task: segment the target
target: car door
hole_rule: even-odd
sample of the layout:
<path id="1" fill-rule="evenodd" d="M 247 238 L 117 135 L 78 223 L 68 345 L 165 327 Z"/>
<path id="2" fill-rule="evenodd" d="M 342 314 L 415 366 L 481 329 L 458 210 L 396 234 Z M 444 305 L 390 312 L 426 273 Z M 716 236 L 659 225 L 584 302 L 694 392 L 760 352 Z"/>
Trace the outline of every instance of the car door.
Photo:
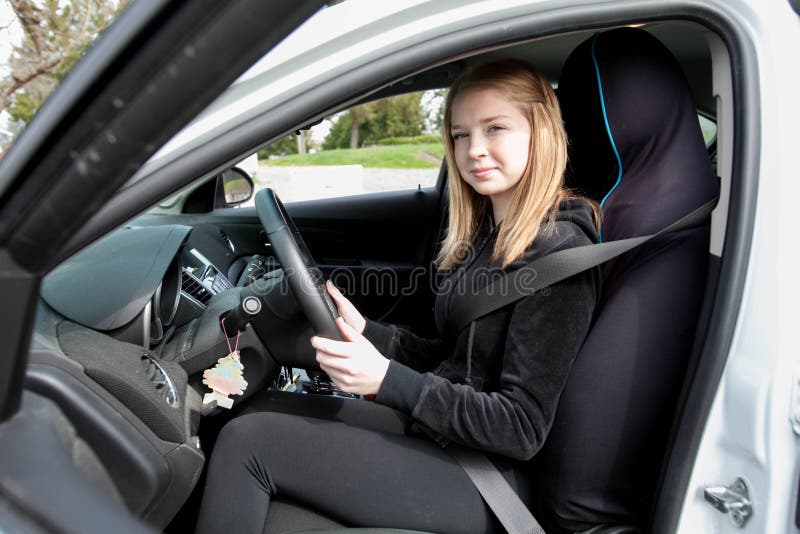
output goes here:
<path id="1" fill-rule="evenodd" d="M 5 525 L 31 524 L 38 530 L 86 532 L 102 531 L 113 524 L 116 531 L 146 532 L 103 488 L 104 471 L 91 450 L 75 434 L 71 423 L 52 402 L 22 390 L 41 276 L 77 249 L 63 246 L 153 152 L 237 77 L 257 57 L 267 51 L 324 3 L 318 0 L 305 0 L 289 3 L 266 3 L 248 0 L 233 3 L 156 1 L 134 3 L 67 78 L 0 163 L 0 243 L 0 287 L 4 300 L 1 331 L 4 341 L 0 363 L 0 440 L 6 453 L 0 463 L 0 514 Z M 270 25 L 250 25 L 252 17 L 272 21 Z"/>
<path id="2" fill-rule="evenodd" d="M 292 202 L 290 189 L 286 206 L 324 276 L 334 282 L 367 317 L 408 326 L 427 334 L 432 327 L 433 261 L 442 221 L 445 168 L 427 168 L 415 187 L 399 186 L 397 190 L 372 192 Z M 138 219 L 137 223 L 160 224 L 184 224 L 194 227 L 190 240 L 202 250 L 218 250 L 213 262 L 228 271 L 229 278 L 235 285 L 242 275 L 244 266 L 258 254 L 269 265 L 278 266 L 255 209 L 246 205 L 214 209 L 207 212 L 152 215 Z M 330 172 L 328 166 L 308 167 L 304 172 L 323 173 Z M 381 169 L 383 175 L 403 175 L 403 169 Z M 196 189 L 191 195 L 209 194 L 213 187 Z M 345 172 L 363 172 L 364 169 L 345 169 Z M 270 173 L 263 166 L 260 171 Z M 192 206 L 198 202 L 185 202 Z"/>
<path id="3" fill-rule="evenodd" d="M 421 332 L 429 332 L 432 326 L 433 280 L 432 263 L 440 228 L 441 214 L 441 191 L 434 186 L 423 189 L 297 203 L 287 206 L 322 271 L 347 293 L 366 316 L 412 327 Z"/>
<path id="4" fill-rule="evenodd" d="M 720 130 L 717 161 L 719 175 L 723 177 L 723 203 L 728 201 L 726 177 L 734 176 L 726 239 L 712 242 L 712 254 L 722 256 L 729 266 L 738 260 L 739 244 L 744 244 L 740 291 L 718 292 L 716 310 L 707 330 L 706 352 L 722 349 L 722 359 L 708 358 L 699 365 L 692 384 L 687 384 L 685 414 L 708 413 L 697 422 L 686 416 L 676 433 L 660 505 L 656 513 L 657 532 L 716 532 L 796 532 L 800 525 L 798 498 L 798 438 L 800 434 L 796 310 L 798 290 L 796 249 L 782 237 L 793 224 L 794 208 L 790 206 L 798 191 L 795 164 L 783 156 L 796 144 L 792 125 L 800 113 L 795 96 L 800 82 L 797 69 L 781 68 L 789 58 L 786 54 L 800 46 L 800 18 L 789 2 L 772 2 L 752 12 L 746 6 L 724 6 L 719 10 L 762 29 L 755 32 L 732 31 L 738 46 L 711 37 L 709 41 L 715 58 L 714 86 Z M 731 238 L 737 228 L 749 228 L 744 239 Z M 737 66 L 732 74 L 724 67 L 729 63 Z M 720 227 L 726 223 L 720 219 L 712 222 Z M 742 146 L 755 148 L 745 155 Z M 730 271 L 723 279 L 731 280 Z"/>

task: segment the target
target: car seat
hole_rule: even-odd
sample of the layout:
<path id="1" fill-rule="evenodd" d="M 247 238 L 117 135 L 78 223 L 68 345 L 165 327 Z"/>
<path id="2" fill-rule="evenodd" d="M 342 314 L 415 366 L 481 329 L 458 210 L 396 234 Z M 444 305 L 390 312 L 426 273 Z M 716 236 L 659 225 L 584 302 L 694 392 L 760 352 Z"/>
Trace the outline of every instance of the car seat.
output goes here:
<path id="1" fill-rule="evenodd" d="M 653 497 L 693 341 L 707 278 L 710 226 L 706 224 L 658 238 L 602 265 L 602 288 L 593 326 L 571 371 L 546 443 L 530 464 L 534 483 L 533 513 L 545 527 L 556 525 L 578 531 L 604 524 L 633 531 L 645 528 L 652 513 Z M 657 39 L 642 29 L 622 28 L 594 35 L 576 48 L 565 63 L 557 89 L 570 142 L 570 165 L 566 184 L 601 202 L 603 217 L 601 240 L 610 241 L 653 234 L 718 196 L 718 186 L 701 133 L 691 91 L 677 61 Z"/>
<path id="2" fill-rule="evenodd" d="M 709 244 L 708 224 L 657 238 L 602 266 L 602 292 L 592 327 L 563 391 L 553 426 L 542 449 L 529 464 L 534 490 L 532 510 L 547 532 L 566 530 L 608 534 L 639 531 L 647 525 L 664 450 L 692 344 L 706 281 Z M 662 44 L 644 30 L 625 28 L 598 34 L 578 46 L 565 63 L 558 90 L 570 143 L 568 185 L 599 201 L 603 212 L 602 240 L 608 241 L 653 234 L 717 196 L 717 183 L 702 139 L 689 86 L 676 61 Z M 338 524 L 303 508 L 277 500 L 272 502 L 266 532 L 282 532 L 286 524 L 291 531 L 329 528 L 332 533 Z"/>

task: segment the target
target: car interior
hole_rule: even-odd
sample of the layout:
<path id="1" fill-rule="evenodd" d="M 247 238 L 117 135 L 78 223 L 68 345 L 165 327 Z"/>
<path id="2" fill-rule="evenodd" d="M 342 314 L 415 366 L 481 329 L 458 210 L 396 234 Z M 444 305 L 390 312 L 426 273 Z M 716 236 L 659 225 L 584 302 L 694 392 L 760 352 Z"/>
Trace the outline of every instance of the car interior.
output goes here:
<path id="1" fill-rule="evenodd" d="M 74 462 L 86 480 L 152 528 L 168 532 L 192 531 L 202 492 L 204 467 L 223 424 L 247 409 L 253 394 L 284 389 L 307 395 L 337 395 L 350 402 L 369 402 L 338 391 L 316 368 L 309 339 L 318 328 L 290 284 L 278 258 L 287 250 L 299 251 L 301 265 L 318 268 L 310 283 L 332 278 L 365 316 L 433 336 L 433 261 L 446 219 L 447 170 L 443 163 L 434 187 L 280 204 L 279 200 L 252 207 L 239 206 L 254 194 L 252 179 L 231 166 L 196 179 L 159 208 L 144 213 L 69 258 L 47 276 L 41 288 L 24 390 L 57 405 L 63 414 L 62 439 L 72 444 Z M 556 87 L 570 141 L 567 186 L 602 204 L 604 242 L 653 234 L 718 196 L 717 209 L 704 224 L 657 238 L 602 267 L 603 289 L 594 324 L 572 371 L 546 444 L 530 464 L 549 483 L 538 486 L 534 516 L 554 510 L 581 532 L 669 531 L 691 461 L 682 454 L 698 435 L 691 404 L 706 364 L 702 358 L 715 311 L 732 177 L 733 95 L 728 50 L 721 37 L 699 22 L 685 19 L 563 30 L 470 49 L 421 63 L 413 73 L 386 79 L 377 89 L 354 96 L 347 106 L 406 92 L 446 88 L 453 78 L 472 65 L 507 57 L 535 63 Z M 238 340 L 247 388 L 230 410 L 203 404 L 203 372 L 229 352 L 220 319 L 241 332 Z M 336 531 L 351 527 L 332 514 L 280 498 L 271 504 L 267 532 Z M 279 244 L 263 217 L 272 208 L 295 228 L 293 245 Z M 697 116 L 716 122 L 716 136 L 704 141 Z M 595 509 L 605 520 L 589 526 L 578 519 L 585 508 Z M 326 114 L 346 108 L 341 102 L 332 101 Z M 246 190 L 230 196 L 233 181 Z M 299 128 L 317 120 L 310 116 L 293 127 Z"/>

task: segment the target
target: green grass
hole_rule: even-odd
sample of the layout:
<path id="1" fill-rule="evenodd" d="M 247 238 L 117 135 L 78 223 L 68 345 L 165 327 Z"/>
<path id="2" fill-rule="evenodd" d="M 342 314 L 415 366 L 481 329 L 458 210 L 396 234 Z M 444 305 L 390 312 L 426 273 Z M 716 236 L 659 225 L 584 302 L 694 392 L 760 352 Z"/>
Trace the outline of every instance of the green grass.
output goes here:
<path id="1" fill-rule="evenodd" d="M 702 128 L 702 132 L 706 146 L 708 146 L 712 140 L 716 137 L 717 133 L 716 128 Z"/>
<path id="2" fill-rule="evenodd" d="M 276 159 L 260 161 L 262 165 L 275 166 L 321 166 L 358 164 L 368 168 L 438 168 L 444 155 L 444 147 L 440 144 L 409 144 L 401 145 L 378 146 L 356 149 L 348 149 L 326 150 L 302 156 L 298 155 L 289 155 Z"/>

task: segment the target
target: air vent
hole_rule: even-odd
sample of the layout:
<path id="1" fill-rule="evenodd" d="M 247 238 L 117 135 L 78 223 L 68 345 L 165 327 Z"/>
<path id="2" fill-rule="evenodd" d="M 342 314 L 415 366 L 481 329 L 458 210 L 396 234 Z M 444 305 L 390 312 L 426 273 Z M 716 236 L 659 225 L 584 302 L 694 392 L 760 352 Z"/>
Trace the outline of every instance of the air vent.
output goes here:
<path id="1" fill-rule="evenodd" d="M 194 277 L 186 271 L 182 271 L 181 291 L 185 293 L 204 306 L 208 303 L 212 296 L 210 292 Z"/>
<path id="2" fill-rule="evenodd" d="M 141 358 L 142 365 L 147 378 L 154 386 L 158 394 L 169 406 L 177 406 L 177 393 L 174 385 L 170 378 L 160 365 L 151 357 L 147 354 L 143 354 Z"/>
<path id="3" fill-rule="evenodd" d="M 235 247 L 232 241 L 225 232 L 221 229 L 219 229 L 219 234 L 223 241 L 229 248 L 231 251 L 235 253 Z"/>

